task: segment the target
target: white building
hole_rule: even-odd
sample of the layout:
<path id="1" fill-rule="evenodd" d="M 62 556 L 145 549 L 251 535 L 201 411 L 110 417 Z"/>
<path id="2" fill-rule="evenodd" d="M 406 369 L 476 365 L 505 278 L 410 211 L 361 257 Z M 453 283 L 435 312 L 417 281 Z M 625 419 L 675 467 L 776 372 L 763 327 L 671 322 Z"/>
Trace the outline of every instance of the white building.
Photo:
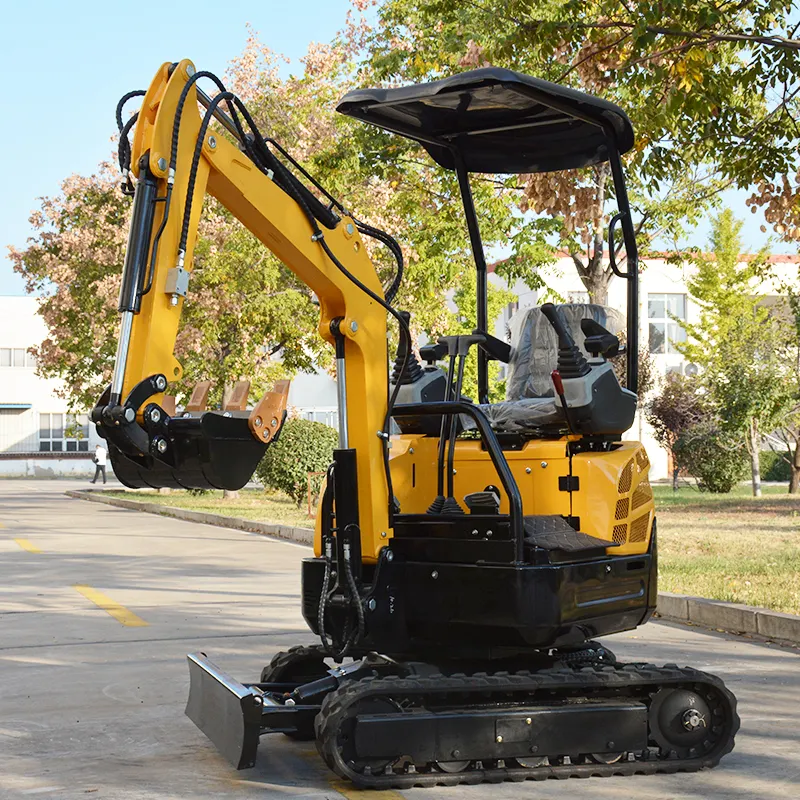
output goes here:
<path id="1" fill-rule="evenodd" d="M 51 477 L 70 474 L 92 476 L 94 468 L 90 458 L 96 444 L 101 442 L 85 413 L 75 417 L 67 413 L 68 401 L 55 395 L 60 381 L 40 378 L 35 373 L 35 361 L 28 348 L 39 345 L 47 335 L 45 323 L 37 313 L 38 300 L 34 297 L 0 296 L 0 476 Z"/>

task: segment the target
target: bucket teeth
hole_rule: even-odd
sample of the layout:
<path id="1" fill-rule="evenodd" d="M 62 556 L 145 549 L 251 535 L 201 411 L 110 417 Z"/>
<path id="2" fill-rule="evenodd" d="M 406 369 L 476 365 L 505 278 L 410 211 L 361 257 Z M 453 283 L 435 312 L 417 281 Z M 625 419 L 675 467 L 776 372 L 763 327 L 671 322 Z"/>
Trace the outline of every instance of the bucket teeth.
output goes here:
<path id="1" fill-rule="evenodd" d="M 212 385 L 211 381 L 200 381 L 195 385 L 188 403 L 186 405 L 185 410 L 189 412 L 201 412 L 206 410 L 208 397 Z"/>
<path id="2" fill-rule="evenodd" d="M 240 380 L 235 383 L 229 395 L 226 393 L 226 397 L 223 403 L 223 411 L 245 411 L 247 407 L 247 403 L 250 389 L 250 382 L 246 380 Z"/>

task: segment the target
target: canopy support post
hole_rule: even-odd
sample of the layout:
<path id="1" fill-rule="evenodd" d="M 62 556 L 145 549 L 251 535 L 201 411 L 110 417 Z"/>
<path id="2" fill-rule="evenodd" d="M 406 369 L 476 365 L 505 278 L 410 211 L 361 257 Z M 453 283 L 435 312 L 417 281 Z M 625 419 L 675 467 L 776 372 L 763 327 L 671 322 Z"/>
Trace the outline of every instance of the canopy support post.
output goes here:
<path id="1" fill-rule="evenodd" d="M 487 333 L 488 300 L 487 267 L 475 208 L 469 180 L 469 174 L 459 150 L 453 148 L 457 176 L 474 259 L 476 266 L 477 329 Z M 476 348 L 477 358 L 478 402 L 488 404 L 488 357 L 482 348 Z"/>

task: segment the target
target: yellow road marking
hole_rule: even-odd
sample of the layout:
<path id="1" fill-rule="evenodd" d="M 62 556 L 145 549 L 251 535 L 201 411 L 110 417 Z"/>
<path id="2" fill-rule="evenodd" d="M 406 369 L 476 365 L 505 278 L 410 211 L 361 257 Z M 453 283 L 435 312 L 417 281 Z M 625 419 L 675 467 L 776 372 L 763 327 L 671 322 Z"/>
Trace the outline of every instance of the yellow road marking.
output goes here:
<path id="1" fill-rule="evenodd" d="M 330 779 L 329 782 L 332 788 L 348 800 L 405 800 L 404 796 L 393 790 L 380 790 L 358 789 L 353 784 L 337 779 Z"/>
<path id="2" fill-rule="evenodd" d="M 0 529 L 6 528 L 5 527 L 5 526 L 1 521 L 0 523 Z"/>
<path id="3" fill-rule="evenodd" d="M 16 538 L 14 540 L 17 545 L 28 552 L 36 554 L 40 554 L 42 551 L 32 543 L 28 540 L 23 538 Z"/>
<path id="4" fill-rule="evenodd" d="M 87 585 L 76 584 L 73 588 L 123 625 L 129 627 L 138 627 L 149 626 L 147 622 L 125 607 L 104 594 Z"/>

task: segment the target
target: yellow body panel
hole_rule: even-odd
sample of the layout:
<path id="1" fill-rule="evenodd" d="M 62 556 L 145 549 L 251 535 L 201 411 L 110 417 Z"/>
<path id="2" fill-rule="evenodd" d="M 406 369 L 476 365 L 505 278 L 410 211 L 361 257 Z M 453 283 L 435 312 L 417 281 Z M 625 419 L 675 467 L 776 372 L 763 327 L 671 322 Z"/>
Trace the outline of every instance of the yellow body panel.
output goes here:
<path id="1" fill-rule="evenodd" d="M 526 442 L 521 449 L 503 451 L 519 488 L 525 515 L 555 515 L 579 517 L 581 531 L 619 546 L 609 548 L 609 554 L 628 555 L 648 552 L 655 504 L 647 477 L 649 464 L 643 445 L 633 442 L 622 442 L 616 450 L 599 453 L 583 453 L 569 457 L 567 453 L 568 437 L 552 440 L 537 439 Z M 438 438 L 402 434 L 393 438 L 390 458 L 393 488 L 403 513 L 424 513 L 436 495 Z M 493 484 L 501 489 L 501 513 L 508 513 L 508 503 L 490 458 L 479 441 L 461 441 L 457 443 L 454 461 L 454 493 L 463 506 L 463 497 Z M 578 477 L 578 490 L 569 492 L 560 490 L 558 477 L 569 476 Z M 318 519 L 315 534 L 315 553 L 320 554 L 320 528 Z M 625 504 L 626 515 L 615 518 L 618 503 Z"/>

